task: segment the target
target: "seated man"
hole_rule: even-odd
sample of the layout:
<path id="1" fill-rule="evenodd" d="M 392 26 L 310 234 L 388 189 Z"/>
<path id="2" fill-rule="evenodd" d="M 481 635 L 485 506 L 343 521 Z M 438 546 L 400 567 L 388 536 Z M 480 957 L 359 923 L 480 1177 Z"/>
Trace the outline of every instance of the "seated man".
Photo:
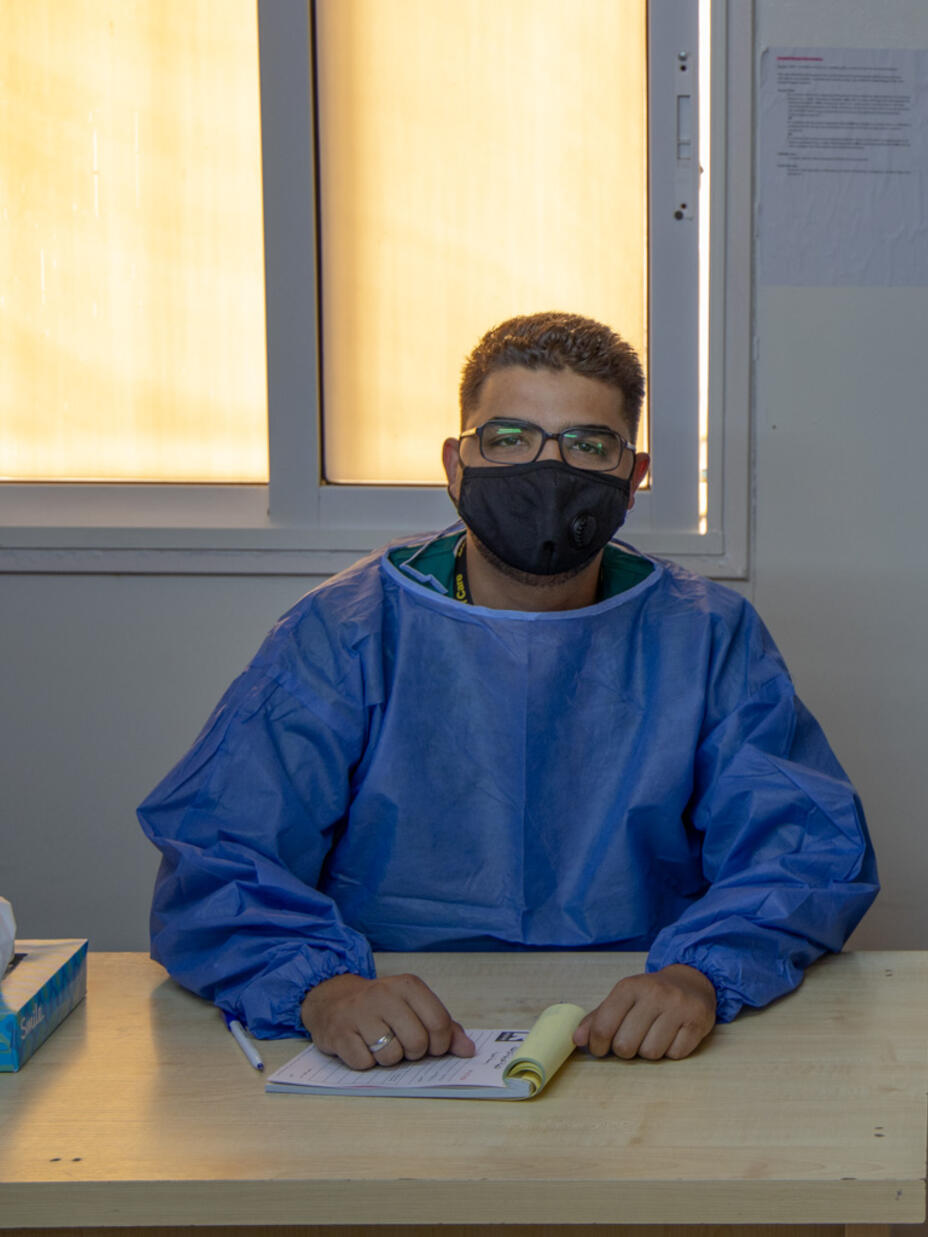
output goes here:
<path id="1" fill-rule="evenodd" d="M 634 351 L 605 326 L 574 315 L 548 313 L 509 320 L 487 333 L 467 360 L 461 386 L 462 435 L 443 444 L 444 466 L 463 525 L 376 553 L 307 594 L 275 627 L 246 671 L 230 687 L 191 750 L 139 809 L 143 828 L 163 853 L 152 909 L 152 954 L 181 983 L 237 1016 L 259 1038 L 309 1032 L 320 1048 L 361 1069 L 448 1051 L 469 1056 L 474 1047 L 434 993 L 414 975 L 376 979 L 370 950 L 647 949 L 647 973 L 621 980 L 581 1024 L 574 1038 L 596 1055 L 684 1058 L 715 1025 L 792 990 L 818 955 L 839 950 L 877 893 L 876 868 L 860 805 L 816 722 L 799 701 L 778 651 L 751 606 L 741 596 L 685 570 L 612 541 L 650 464 L 634 447 L 644 383 Z"/>

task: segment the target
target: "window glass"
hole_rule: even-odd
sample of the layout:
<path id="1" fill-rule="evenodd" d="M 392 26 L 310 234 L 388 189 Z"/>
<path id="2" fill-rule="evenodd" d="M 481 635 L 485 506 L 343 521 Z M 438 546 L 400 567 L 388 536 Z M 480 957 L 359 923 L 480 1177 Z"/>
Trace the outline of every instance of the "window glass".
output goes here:
<path id="1" fill-rule="evenodd" d="M 268 474 L 260 128 L 256 7 L 253 0 L 32 0 L 0 6 L 0 196 L 0 271 L 0 477 L 16 480 L 264 482 Z"/>
<path id="2" fill-rule="evenodd" d="M 316 34 L 320 174 L 324 461 L 325 479 L 341 483 L 444 483 L 436 443 L 458 432 L 457 389 L 463 358 L 487 327 L 513 314 L 558 308 L 607 322 L 647 356 L 646 0 L 316 0 Z"/>

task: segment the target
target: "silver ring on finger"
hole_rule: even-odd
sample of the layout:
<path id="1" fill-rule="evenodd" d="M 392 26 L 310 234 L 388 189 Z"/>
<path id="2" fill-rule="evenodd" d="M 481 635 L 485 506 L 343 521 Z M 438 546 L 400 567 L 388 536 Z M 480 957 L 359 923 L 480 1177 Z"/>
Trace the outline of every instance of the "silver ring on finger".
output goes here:
<path id="1" fill-rule="evenodd" d="M 393 1031 L 389 1031 L 373 1042 L 366 1045 L 371 1054 L 375 1054 L 389 1045 L 396 1037 Z"/>

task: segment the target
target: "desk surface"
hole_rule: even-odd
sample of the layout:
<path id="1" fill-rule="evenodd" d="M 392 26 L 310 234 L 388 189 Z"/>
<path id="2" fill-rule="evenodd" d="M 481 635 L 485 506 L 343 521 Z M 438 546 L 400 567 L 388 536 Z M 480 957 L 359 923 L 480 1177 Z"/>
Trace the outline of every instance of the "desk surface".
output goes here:
<path id="1" fill-rule="evenodd" d="M 530 1223 L 907 1223 L 925 1218 L 928 952 L 850 953 L 818 962 L 796 994 L 717 1029 L 696 1055 L 682 1062 L 599 1060 L 576 1053 L 538 1100 L 516 1103 L 268 1095 L 211 1006 L 177 987 L 159 967 L 140 954 L 90 954 L 88 997 L 18 1074 L 0 1075 L 0 1226 L 293 1224 Z M 617 979 L 643 969 L 642 954 L 558 954 L 380 955 L 379 973 L 416 972 L 426 978 L 465 1026 L 528 1025 L 545 1005 L 562 999 L 593 1007 Z M 262 1044 L 269 1073 L 294 1054 L 301 1043 L 290 1039 Z"/>

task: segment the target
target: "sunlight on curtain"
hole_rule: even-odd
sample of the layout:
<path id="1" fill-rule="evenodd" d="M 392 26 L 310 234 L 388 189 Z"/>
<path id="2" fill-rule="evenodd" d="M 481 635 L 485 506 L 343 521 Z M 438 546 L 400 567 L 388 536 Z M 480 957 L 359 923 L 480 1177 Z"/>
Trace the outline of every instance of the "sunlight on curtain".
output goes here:
<path id="1" fill-rule="evenodd" d="M 0 203 L 0 271 L 0 477 L 17 480 L 78 480 L 256 482 L 267 481 L 267 419 L 260 132 L 256 6 L 254 0 L 32 0 L 0 6 Z"/>
<path id="2" fill-rule="evenodd" d="M 646 132 L 646 4 L 637 0 L 317 0 L 325 473 L 329 482 L 443 483 L 439 455 L 442 438 L 458 433 L 457 388 L 463 359 L 486 329 L 509 315 L 553 309 L 582 313 L 607 322 L 646 356 L 647 286 Z"/>

